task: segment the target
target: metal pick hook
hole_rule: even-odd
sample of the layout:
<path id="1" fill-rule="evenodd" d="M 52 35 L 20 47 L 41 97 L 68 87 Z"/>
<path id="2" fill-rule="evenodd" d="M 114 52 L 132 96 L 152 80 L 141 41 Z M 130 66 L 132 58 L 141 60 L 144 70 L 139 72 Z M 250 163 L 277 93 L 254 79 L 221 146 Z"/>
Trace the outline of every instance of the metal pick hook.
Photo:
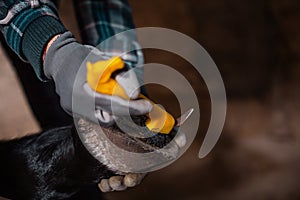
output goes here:
<path id="1" fill-rule="evenodd" d="M 194 110 L 192 107 L 191 109 L 190 109 L 183 114 L 181 116 L 176 119 L 177 124 L 176 125 L 176 126 L 180 127 L 179 126 L 183 125 L 186 120 L 190 117 Z"/>

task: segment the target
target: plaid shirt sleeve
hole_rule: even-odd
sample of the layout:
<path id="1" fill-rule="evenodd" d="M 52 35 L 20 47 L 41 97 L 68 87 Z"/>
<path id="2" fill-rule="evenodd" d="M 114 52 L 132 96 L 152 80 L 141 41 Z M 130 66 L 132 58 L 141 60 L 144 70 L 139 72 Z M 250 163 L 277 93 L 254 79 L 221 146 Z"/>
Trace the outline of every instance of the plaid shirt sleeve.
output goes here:
<path id="1" fill-rule="evenodd" d="M 43 80 L 45 78 L 42 71 L 41 55 L 47 41 L 55 35 L 66 31 L 59 19 L 55 6 L 51 0 L 4 0 L 0 2 L 0 29 L 4 35 L 9 46 L 24 60 L 28 60 L 33 67 L 38 77 Z M 110 37 L 118 33 L 135 28 L 134 27 L 130 8 L 127 0 L 74 0 L 77 17 L 82 37 L 84 43 L 96 46 Z M 134 31 L 121 38 L 120 37 L 108 43 L 105 42 L 100 45 L 100 49 L 106 57 L 111 57 L 117 55 L 122 57 L 129 67 L 135 67 L 139 64 L 143 64 L 143 56 L 137 41 L 136 33 Z M 142 71 L 140 67 L 136 72 L 139 78 L 142 77 Z M 132 48 L 139 49 L 126 54 L 127 50 Z"/>
<path id="2" fill-rule="evenodd" d="M 77 19 L 81 32 L 81 36 L 84 43 L 94 46 L 98 46 L 103 53 L 108 57 L 118 55 L 122 57 L 125 62 L 130 66 L 128 67 L 134 67 L 138 64 L 143 64 L 143 55 L 137 40 L 136 32 L 133 31 L 121 38 L 115 38 L 114 40 L 110 40 L 108 43 L 102 42 L 114 35 L 127 30 L 134 29 L 134 25 L 131 13 L 131 9 L 127 1 L 128 0 L 74 0 L 74 5 L 76 12 Z M 129 48 L 134 48 L 138 50 L 125 53 Z M 98 45 L 101 43 L 100 47 Z"/>
<path id="3" fill-rule="evenodd" d="M 37 75 L 41 80 L 45 79 L 42 69 L 42 56 L 44 48 L 47 43 L 54 35 L 62 33 L 66 31 L 65 28 L 58 18 L 57 10 L 54 4 L 51 0 L 4 0 L 0 2 L 0 29 L 4 36 L 7 43 L 22 60 L 28 60 L 33 67 Z"/>

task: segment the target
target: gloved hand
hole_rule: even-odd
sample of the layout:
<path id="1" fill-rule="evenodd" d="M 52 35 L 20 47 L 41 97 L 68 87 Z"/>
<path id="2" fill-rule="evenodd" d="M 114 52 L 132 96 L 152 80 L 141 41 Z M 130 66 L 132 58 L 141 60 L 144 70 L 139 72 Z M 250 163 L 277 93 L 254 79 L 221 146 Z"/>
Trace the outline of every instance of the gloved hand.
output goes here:
<path id="1" fill-rule="evenodd" d="M 44 60 L 44 72 L 47 77 L 53 79 L 56 87 L 56 91 L 60 97 L 61 105 L 65 111 L 71 114 L 86 118 L 92 121 L 102 123 L 102 125 L 112 125 L 115 116 L 112 115 L 112 109 L 116 115 L 125 115 L 129 113 L 132 115 L 143 115 L 149 113 L 152 108 L 152 104 L 148 101 L 144 99 L 135 100 L 140 93 L 139 86 L 136 75 L 132 70 L 126 71 L 122 70 L 115 75 L 115 79 L 130 98 L 130 100 L 126 100 L 121 97 L 98 93 L 91 89 L 86 87 L 87 72 L 86 67 L 87 62 L 94 63 L 104 59 L 100 51 L 93 47 L 79 44 L 70 32 L 66 32 L 56 39 L 51 45 L 48 50 Z M 86 106 L 92 104 L 94 106 Z"/>

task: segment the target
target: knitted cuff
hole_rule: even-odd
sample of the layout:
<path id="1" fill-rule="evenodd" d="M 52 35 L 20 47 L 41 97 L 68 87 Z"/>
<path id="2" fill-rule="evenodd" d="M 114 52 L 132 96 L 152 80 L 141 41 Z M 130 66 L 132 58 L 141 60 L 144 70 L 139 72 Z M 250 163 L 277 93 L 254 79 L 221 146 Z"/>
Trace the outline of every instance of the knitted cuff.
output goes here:
<path id="1" fill-rule="evenodd" d="M 43 56 L 44 50 L 48 42 L 54 36 L 66 32 L 66 30 L 62 23 L 55 18 L 51 16 L 44 15 L 38 18 L 31 23 L 26 29 L 23 35 L 21 47 L 22 52 L 27 59 L 33 67 L 39 79 L 43 80 L 47 80 L 46 76 L 44 75 L 42 58 Z"/>
<path id="2" fill-rule="evenodd" d="M 43 74 L 42 69 L 42 59 L 44 48 L 49 40 L 55 35 L 66 32 L 66 30 L 63 25 L 59 20 L 57 10 L 55 6 L 51 1 L 46 0 L 37 1 L 38 5 L 31 6 L 32 1 L 12 1 L 16 3 L 7 11 L 6 17 L 2 21 L 0 28 L 4 35 L 7 43 L 11 48 L 20 58 L 24 60 L 28 60 L 33 67 L 38 77 L 42 80 L 47 80 Z"/>

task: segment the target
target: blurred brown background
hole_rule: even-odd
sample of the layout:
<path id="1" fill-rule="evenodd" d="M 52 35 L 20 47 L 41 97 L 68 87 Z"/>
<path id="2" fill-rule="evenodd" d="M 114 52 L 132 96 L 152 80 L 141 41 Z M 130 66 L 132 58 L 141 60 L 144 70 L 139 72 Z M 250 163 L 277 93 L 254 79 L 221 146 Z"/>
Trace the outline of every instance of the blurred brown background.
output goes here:
<path id="1" fill-rule="evenodd" d="M 224 80 L 228 98 L 228 109 L 225 127 L 219 141 L 213 151 L 203 159 L 196 157 L 209 122 L 210 113 L 209 109 L 210 103 L 205 84 L 188 63 L 172 54 L 153 50 L 145 50 L 146 62 L 156 62 L 166 64 L 180 70 L 191 82 L 199 98 L 201 113 L 200 129 L 196 140 L 183 157 L 169 167 L 150 174 L 140 186 L 123 192 L 116 192 L 105 194 L 106 199 L 111 200 L 120 199 L 124 200 L 129 199 L 182 199 L 186 200 L 211 199 L 279 199 L 300 199 L 300 128 L 298 124 L 300 116 L 300 81 L 299 77 L 300 73 L 300 1 L 294 0 L 271 0 L 267 1 L 249 0 L 214 0 L 210 1 L 198 0 L 161 0 L 143 1 L 131 0 L 134 18 L 137 27 L 154 26 L 169 28 L 179 31 L 195 39 L 207 50 L 218 66 Z M 0 125 L 1 138 L 11 138 L 40 130 L 31 114 L 14 73 L 2 51 L 0 51 L 1 66 L 0 71 L 0 112 L 1 116 Z M 78 36 L 78 32 L 70 0 L 63 0 L 61 6 L 61 14 L 66 25 Z M 172 95 L 157 89 L 153 94 L 150 87 L 150 94 L 172 112 L 176 113 L 176 105 L 169 102 Z"/>

